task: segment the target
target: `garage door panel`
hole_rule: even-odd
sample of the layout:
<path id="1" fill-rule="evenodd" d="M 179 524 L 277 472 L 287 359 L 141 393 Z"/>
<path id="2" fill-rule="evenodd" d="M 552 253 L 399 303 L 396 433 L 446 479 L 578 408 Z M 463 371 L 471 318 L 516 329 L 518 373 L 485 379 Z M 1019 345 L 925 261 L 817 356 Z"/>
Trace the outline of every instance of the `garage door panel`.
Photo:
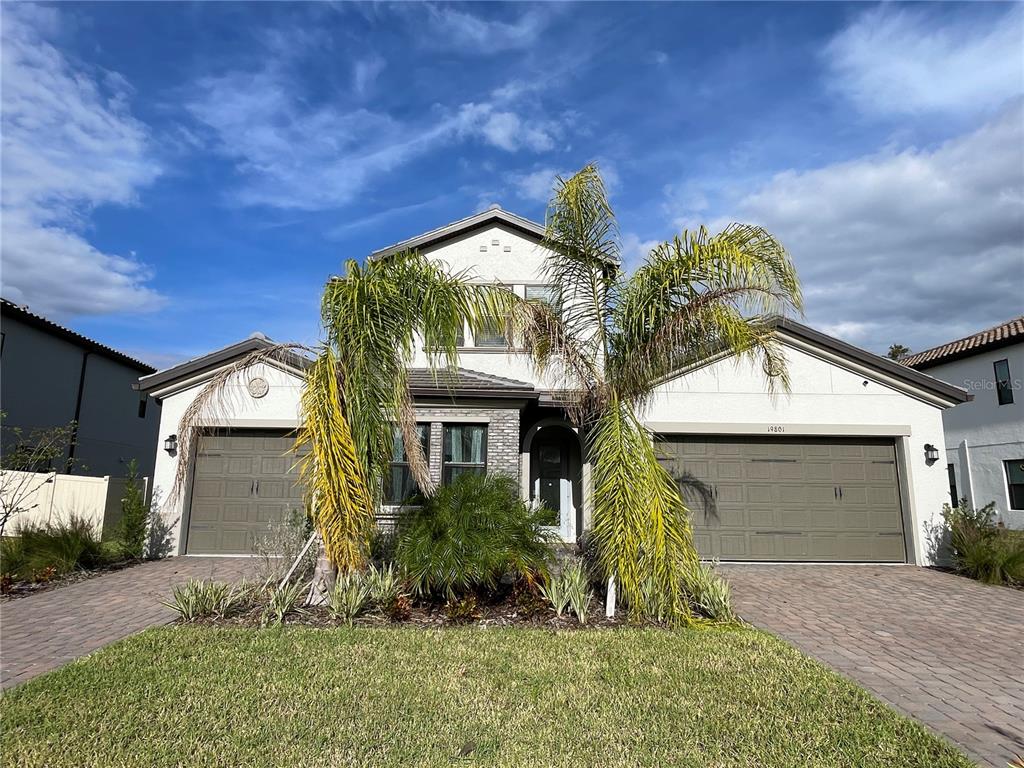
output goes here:
<path id="1" fill-rule="evenodd" d="M 701 554 L 727 559 L 849 561 L 905 561 L 905 550 L 894 442 L 879 438 L 794 438 L 681 436 L 665 438 L 659 444 L 659 455 L 670 457 L 662 462 L 675 477 L 696 474 L 688 457 L 700 457 L 694 462 L 711 487 L 717 514 L 707 515 L 700 493 L 685 496 L 693 514 L 695 541 Z"/>
<path id="2" fill-rule="evenodd" d="M 194 469 L 186 551 L 195 554 L 252 554 L 256 539 L 268 535 L 267 524 L 281 519 L 287 509 L 302 509 L 302 489 L 297 485 L 296 456 L 289 453 L 293 440 L 287 436 L 236 430 L 229 433 L 201 437 Z"/>

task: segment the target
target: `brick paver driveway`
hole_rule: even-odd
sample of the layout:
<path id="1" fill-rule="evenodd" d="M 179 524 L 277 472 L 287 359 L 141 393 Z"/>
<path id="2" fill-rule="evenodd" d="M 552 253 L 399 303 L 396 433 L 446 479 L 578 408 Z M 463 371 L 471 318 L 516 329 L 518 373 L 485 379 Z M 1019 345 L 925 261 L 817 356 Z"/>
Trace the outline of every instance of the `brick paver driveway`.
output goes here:
<path id="1" fill-rule="evenodd" d="M 1024 755 L 1024 591 L 987 586 L 950 574 L 911 566 L 747 565 L 721 565 L 722 571 L 733 586 L 734 602 L 743 619 L 778 635 L 852 679 L 882 699 L 962 746 L 976 761 L 1004 768 L 1016 753 Z"/>
<path id="2" fill-rule="evenodd" d="M 160 561 L 143 564 L 53 590 L 0 604 L 0 687 L 5 688 L 25 681 L 136 632 L 171 621 L 175 614 L 160 603 L 169 597 L 173 586 L 192 577 L 236 580 L 252 573 L 253 561 L 248 558 L 173 557 Z"/>

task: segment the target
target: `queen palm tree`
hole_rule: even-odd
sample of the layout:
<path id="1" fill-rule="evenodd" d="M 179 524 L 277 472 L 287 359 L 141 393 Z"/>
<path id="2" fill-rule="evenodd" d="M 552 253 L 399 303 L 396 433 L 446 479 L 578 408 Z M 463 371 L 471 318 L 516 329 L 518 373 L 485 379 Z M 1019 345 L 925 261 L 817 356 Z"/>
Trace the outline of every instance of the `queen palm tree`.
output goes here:
<path id="1" fill-rule="evenodd" d="M 771 316 L 801 308 L 801 293 L 794 266 L 782 245 L 763 228 L 735 223 L 712 235 L 702 228 L 657 245 L 631 275 L 623 269 L 616 221 L 597 167 L 590 165 L 568 179 L 557 178 L 555 193 L 547 211 L 545 245 L 550 252 L 543 271 L 554 292 L 550 301 L 516 306 L 513 329 L 524 339 L 538 370 L 554 379 L 570 417 L 583 428 L 593 479 L 592 532 L 603 571 L 616 582 L 633 614 L 681 620 L 689 616 L 685 592 L 687 575 L 697 560 L 687 511 L 675 481 L 658 460 L 653 438 L 640 419 L 658 384 L 674 374 L 719 356 L 735 355 L 760 361 L 770 388 L 788 387 L 785 362 L 770 321 Z"/>

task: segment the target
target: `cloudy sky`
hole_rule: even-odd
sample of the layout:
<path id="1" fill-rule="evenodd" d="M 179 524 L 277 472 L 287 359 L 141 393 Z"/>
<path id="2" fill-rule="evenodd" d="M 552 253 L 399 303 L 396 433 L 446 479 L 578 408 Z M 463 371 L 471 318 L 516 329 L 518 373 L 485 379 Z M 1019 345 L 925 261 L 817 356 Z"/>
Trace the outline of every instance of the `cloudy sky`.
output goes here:
<path id="1" fill-rule="evenodd" d="M 316 338 L 319 288 L 346 260 L 494 204 L 541 221 L 552 178 L 596 159 L 610 184 L 628 258 L 634 264 L 652 244 L 690 226 L 741 220 L 766 225 L 790 248 L 804 282 L 809 324 L 877 352 L 897 341 L 919 350 L 1024 313 L 1024 6 L 1007 4 L 666 4 L 648 5 L 64 4 L 38 6 L 5 3 L 2 7 L 2 295 L 161 367 L 262 331 L 275 338 L 310 342 Z"/>

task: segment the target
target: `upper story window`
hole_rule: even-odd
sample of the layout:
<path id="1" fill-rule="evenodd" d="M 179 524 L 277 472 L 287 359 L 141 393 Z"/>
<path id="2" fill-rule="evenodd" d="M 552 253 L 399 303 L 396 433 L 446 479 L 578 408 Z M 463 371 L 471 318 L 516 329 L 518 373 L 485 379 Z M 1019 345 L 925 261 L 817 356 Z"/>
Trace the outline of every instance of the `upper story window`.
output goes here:
<path id="1" fill-rule="evenodd" d="M 486 424 L 445 424 L 444 429 L 442 475 L 442 482 L 448 484 L 456 477 L 462 474 L 472 473 L 484 475 L 486 470 L 487 428 Z"/>
<path id="2" fill-rule="evenodd" d="M 405 449 L 401 430 L 396 424 L 394 431 L 392 454 L 392 459 L 384 479 L 384 503 L 401 504 L 420 492 L 410 468 L 407 453 Z M 424 454 L 429 459 L 430 424 L 416 424 L 417 431 Z"/>
<path id="3" fill-rule="evenodd" d="M 527 285 L 525 288 L 525 299 L 530 300 L 542 301 L 553 305 L 554 297 L 554 287 L 547 285 Z"/>
<path id="4" fill-rule="evenodd" d="M 508 344 L 505 334 L 504 324 L 497 319 L 486 321 L 474 336 L 475 346 L 479 347 L 498 348 L 506 348 Z"/>
<path id="5" fill-rule="evenodd" d="M 1004 462 L 1007 482 L 1007 486 L 1010 508 L 1016 510 L 1024 510 L 1024 459 L 1018 459 Z"/>
<path id="6" fill-rule="evenodd" d="M 1004 405 L 1013 403 L 1013 389 L 1009 369 L 1008 360 L 1004 359 L 999 361 L 994 362 L 994 371 L 998 404 Z"/>

